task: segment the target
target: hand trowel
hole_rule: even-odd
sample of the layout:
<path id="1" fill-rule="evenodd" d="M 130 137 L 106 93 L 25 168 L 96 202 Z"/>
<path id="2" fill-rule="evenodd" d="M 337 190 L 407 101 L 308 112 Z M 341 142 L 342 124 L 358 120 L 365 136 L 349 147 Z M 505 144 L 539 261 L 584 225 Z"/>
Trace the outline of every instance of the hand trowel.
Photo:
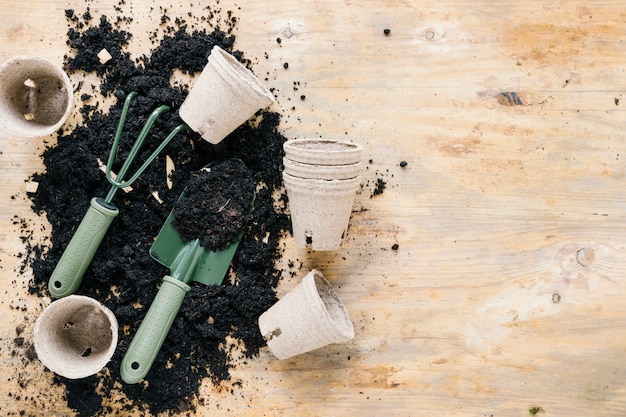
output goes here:
<path id="1" fill-rule="evenodd" d="M 200 239 L 185 242 L 173 224 L 176 213 L 172 209 L 150 250 L 150 255 L 160 263 L 170 268 L 170 274 L 165 276 L 158 292 L 131 343 L 121 363 L 120 375 L 126 383 L 133 384 L 144 378 L 149 371 L 162 345 L 190 287 L 191 280 L 207 285 L 220 285 L 223 281 L 240 241 L 243 231 L 241 231 L 230 245 L 224 249 L 215 251 L 202 246 Z M 186 189 L 179 198 L 178 202 L 185 198 Z M 250 207 L 253 205 L 254 193 L 251 194 Z M 242 164 L 241 160 L 230 160 Z"/>

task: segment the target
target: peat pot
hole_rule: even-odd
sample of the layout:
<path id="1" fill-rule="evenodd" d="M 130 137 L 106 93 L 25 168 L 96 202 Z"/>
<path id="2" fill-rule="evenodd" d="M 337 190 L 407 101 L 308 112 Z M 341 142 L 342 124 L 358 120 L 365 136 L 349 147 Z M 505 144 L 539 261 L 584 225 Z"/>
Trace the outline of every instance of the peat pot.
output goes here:
<path id="1" fill-rule="evenodd" d="M 59 67 L 52 62 L 40 56 L 14 56 L 0 67 L 0 125 L 10 133 L 20 137 L 42 137 L 51 134 L 60 128 L 71 114 L 73 103 L 73 90 L 68 75 Z"/>
<path id="2" fill-rule="evenodd" d="M 59 375 L 71 379 L 83 378 L 97 373 L 109 362 L 116 348 L 118 339 L 118 323 L 113 313 L 99 302 L 86 296 L 72 295 L 52 302 L 37 319 L 34 330 L 34 346 L 40 361 L 48 368 Z"/>
<path id="3" fill-rule="evenodd" d="M 300 284 L 284 296 L 259 317 L 259 329 L 265 339 L 270 350 L 278 359 L 285 359 L 317 349 L 333 343 L 344 343 L 354 338 L 354 327 L 342 302 L 330 284 L 318 270 L 312 270 L 303 279 Z"/>

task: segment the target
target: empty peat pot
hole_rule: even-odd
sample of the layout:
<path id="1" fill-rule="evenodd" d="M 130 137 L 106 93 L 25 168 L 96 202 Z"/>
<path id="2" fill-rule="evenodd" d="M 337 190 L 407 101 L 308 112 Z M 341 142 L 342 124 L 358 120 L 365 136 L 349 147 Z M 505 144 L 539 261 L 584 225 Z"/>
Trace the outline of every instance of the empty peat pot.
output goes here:
<path id="1" fill-rule="evenodd" d="M 265 339 L 270 350 L 278 359 L 285 359 L 326 346 L 333 343 L 344 343 L 354 338 L 354 328 L 343 303 L 330 284 L 324 277 L 320 271 L 314 269 L 309 272 L 298 285 L 260 316 L 258 322 L 260 331 Z"/>
<path id="2" fill-rule="evenodd" d="M 255 114 L 259 110 L 268 106 L 274 101 L 273 95 L 260 81 L 253 73 L 231 55 L 215 45 L 211 51 L 207 64 L 195 82 L 179 111 L 180 116 L 190 128 L 200 134 L 202 138 L 213 144 L 219 143 L 229 134 Z"/>
<path id="3" fill-rule="evenodd" d="M 69 296 L 52 302 L 37 319 L 34 330 L 34 346 L 40 361 L 48 368 L 59 375 L 71 379 L 79 379 L 95 374 L 103 368 L 111 358 L 117 345 L 118 337 L 118 324 L 113 312 L 97 301 L 88 297 L 76 295 Z"/>
<path id="4" fill-rule="evenodd" d="M 59 129 L 65 122 L 71 113 L 73 105 L 73 90 L 68 75 L 59 67 L 52 62 L 41 57 L 24 55 L 13 57 L 0 67 L 0 123 L 8 132 L 21 137 L 40 137 L 49 135 Z"/>
<path id="5" fill-rule="evenodd" d="M 346 165 L 360 163 L 363 146 L 352 142 L 327 139 L 303 138 L 305 139 L 296 139 L 287 141 L 282 145 L 285 152 L 285 158 L 300 163 L 316 165 Z"/>
<path id="6" fill-rule="evenodd" d="M 295 243 L 300 247 L 320 251 L 329 251 L 339 249 L 346 235 L 356 194 L 361 182 L 361 176 L 349 179 L 341 179 L 327 180 L 321 179 L 299 178 L 283 172 L 283 180 L 287 193 L 289 204 L 291 220 Z"/>

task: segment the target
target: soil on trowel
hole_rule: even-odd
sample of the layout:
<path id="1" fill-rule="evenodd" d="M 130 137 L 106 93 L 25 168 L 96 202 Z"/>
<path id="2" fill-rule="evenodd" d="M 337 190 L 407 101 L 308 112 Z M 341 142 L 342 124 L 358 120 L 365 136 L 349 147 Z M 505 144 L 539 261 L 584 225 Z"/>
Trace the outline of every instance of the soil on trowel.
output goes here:
<path id="1" fill-rule="evenodd" d="M 164 412 L 175 413 L 191 409 L 204 398 L 198 398 L 198 388 L 204 382 L 226 387 L 234 364 L 233 352 L 253 357 L 265 343 L 258 330 L 257 318 L 276 301 L 275 289 L 282 274 L 274 264 L 280 256 L 279 240 L 291 229 L 289 219 L 283 211 L 285 198 L 274 201 L 273 194 L 281 191 L 282 145 L 286 139 L 278 130 L 280 115 L 264 109 L 217 145 L 210 145 L 194 132 L 180 132 L 132 186 L 132 191 L 117 193 L 113 202 L 120 210 L 86 272 L 77 293 L 97 299 L 115 313 L 121 330 L 118 347 L 107 368 L 95 376 L 79 380 L 69 380 L 57 376 L 55 381 L 65 387 L 68 405 L 80 416 L 109 415 L 113 410 L 140 409 L 154 415 Z M 69 51 L 64 64 L 81 98 L 78 104 L 83 120 L 60 131 L 56 143 L 43 152 L 45 171 L 33 175 L 32 180 L 39 183 L 38 191 L 31 195 L 33 211 L 48 219 L 51 226 L 49 243 L 32 246 L 27 260 L 33 271 L 30 293 L 48 297 L 47 281 L 88 207 L 91 197 L 105 197 L 110 187 L 97 162 L 107 160 L 125 97 L 134 90 L 139 93 L 130 106 L 113 171 L 118 171 L 149 114 L 160 105 L 167 104 L 172 109 L 159 117 L 136 159 L 136 165 L 144 161 L 172 129 L 182 123 L 177 112 L 190 87 L 176 80 L 177 71 L 194 76 L 201 72 L 213 47 L 219 45 L 249 67 L 243 52 L 233 49 L 235 38 L 232 32 L 237 21 L 229 11 L 222 19 L 219 12 L 205 7 L 206 15 L 196 20 L 203 29 L 192 29 L 191 18 L 173 20 L 165 14 L 155 26 L 151 47 L 140 58 L 132 58 L 127 50 L 133 39 L 127 24 L 132 18 L 93 18 L 88 10 L 82 14 L 67 10 Z M 193 284 L 153 366 L 143 382 L 133 385 L 124 384 L 119 375 L 120 362 L 158 290 L 161 279 L 169 271 L 149 256 L 149 248 L 185 187 L 203 166 L 230 158 L 240 158 L 250 171 L 244 182 L 256 186 L 253 212 L 243 204 L 235 217 L 244 221 L 243 237 L 231 264 L 230 278 L 221 285 L 206 286 Z M 167 183 L 165 156 L 174 162 L 170 188 Z M 102 65 L 96 55 L 106 48 L 113 58 Z M 83 73 L 97 77 L 98 85 L 80 81 Z M 111 398 L 128 398 L 121 403 L 111 403 Z M 216 225 L 207 220 L 208 228 Z"/>
<path id="2" fill-rule="evenodd" d="M 174 217 L 172 224 L 184 241 L 200 240 L 200 246 L 216 251 L 225 249 L 232 244 L 243 230 L 251 213 L 255 187 L 251 171 L 238 159 L 229 159 L 204 168 L 193 175 L 185 190 L 184 194 L 173 209 Z"/>

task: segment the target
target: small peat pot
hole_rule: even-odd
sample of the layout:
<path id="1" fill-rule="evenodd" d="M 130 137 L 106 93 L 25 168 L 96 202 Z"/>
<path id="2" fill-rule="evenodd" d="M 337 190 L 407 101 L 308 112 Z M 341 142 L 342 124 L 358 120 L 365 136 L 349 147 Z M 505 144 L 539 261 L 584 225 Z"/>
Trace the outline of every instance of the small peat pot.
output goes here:
<path id="1" fill-rule="evenodd" d="M 97 373 L 109 362 L 116 348 L 118 339 L 118 324 L 113 312 L 97 301 L 88 297 L 76 295 L 71 295 L 62 299 L 52 302 L 37 319 L 34 330 L 34 347 L 41 362 L 52 371 L 64 377 L 71 379 L 80 379 Z"/>
<path id="2" fill-rule="evenodd" d="M 356 164 L 360 162 L 363 149 L 362 145 L 351 142 L 328 139 L 322 139 L 306 138 L 286 141 L 283 145 L 285 156 L 289 160 L 305 164 L 320 165 L 345 165 Z"/>
<path id="3" fill-rule="evenodd" d="M 231 55 L 215 45 L 211 51 L 207 64 L 196 81 L 180 108 L 179 112 L 180 116 L 187 125 L 202 136 L 202 138 L 213 144 L 219 143 L 229 134 L 255 114 L 259 110 L 268 106 L 275 101 L 272 94 L 253 73 Z"/>
<path id="4" fill-rule="evenodd" d="M 65 122 L 71 113 L 73 105 L 73 90 L 68 75 L 59 67 L 52 62 L 41 57 L 24 55 L 13 57 L 0 67 L 0 123 L 9 133 L 22 137 L 41 137 L 49 135 L 59 129 Z"/>
<path id="5" fill-rule="evenodd" d="M 324 277 L 320 271 L 314 269 L 310 271 L 298 285 L 260 316 L 258 322 L 260 331 L 265 339 L 270 350 L 278 359 L 285 359 L 320 348 L 333 343 L 344 343 L 354 338 L 354 327 L 342 302 L 330 284 Z"/>
<path id="6" fill-rule="evenodd" d="M 283 158 L 284 172 L 292 176 L 301 178 L 330 180 L 337 179 L 350 179 L 358 177 L 361 173 L 361 162 L 351 164 L 337 165 L 329 165 L 307 164 L 291 160 L 287 158 Z"/>
<path id="7" fill-rule="evenodd" d="M 329 251 L 339 249 L 346 235 L 356 194 L 361 182 L 361 176 L 349 179 L 336 179 L 330 180 L 299 178 L 283 172 L 283 181 L 288 195 L 293 234 L 297 246 L 318 251 Z"/>

